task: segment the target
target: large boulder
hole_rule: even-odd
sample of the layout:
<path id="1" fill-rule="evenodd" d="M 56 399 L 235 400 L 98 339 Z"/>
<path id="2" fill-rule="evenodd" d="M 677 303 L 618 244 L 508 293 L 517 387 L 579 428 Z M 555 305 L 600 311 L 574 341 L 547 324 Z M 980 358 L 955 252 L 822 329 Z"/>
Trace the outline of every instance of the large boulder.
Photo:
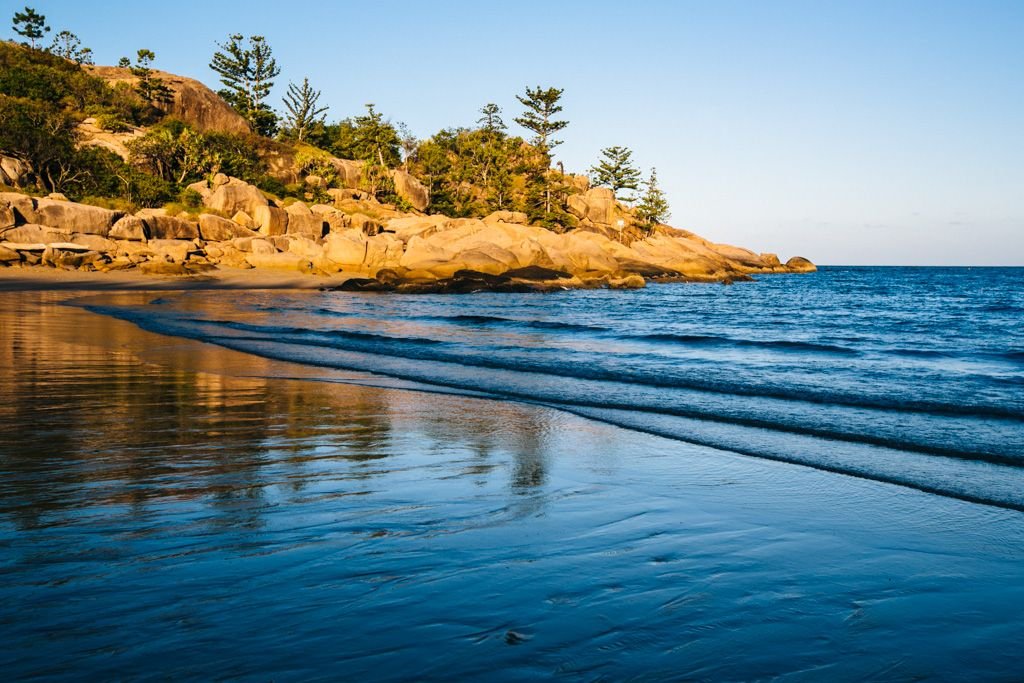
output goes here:
<path id="1" fill-rule="evenodd" d="M 5 230 L 0 235 L 4 241 L 19 243 L 46 244 L 58 243 L 71 241 L 71 237 L 68 232 L 57 230 L 48 226 L 35 224 L 26 224 L 15 227 L 11 227 Z"/>
<path id="2" fill-rule="evenodd" d="M 0 155 L 0 183 L 15 187 L 21 187 L 23 179 L 29 174 L 30 168 L 26 163 L 18 159 L 4 155 Z"/>
<path id="3" fill-rule="evenodd" d="M 268 206 L 269 202 L 259 189 L 241 180 L 218 174 L 213 180 L 211 190 L 208 196 L 203 199 L 204 206 L 214 209 L 227 215 L 233 215 L 240 211 L 244 212 L 255 218 L 257 209 Z"/>
<path id="4" fill-rule="evenodd" d="M 492 213 L 483 219 L 485 223 L 505 223 L 526 225 L 529 221 L 527 214 L 520 212 L 504 210 L 500 210 Z"/>
<path id="5" fill-rule="evenodd" d="M 111 228 L 125 213 L 118 211 L 113 211 L 99 207 L 54 199 L 43 198 L 36 200 L 31 222 L 51 227 L 69 233 L 81 233 L 107 236 Z"/>
<path id="6" fill-rule="evenodd" d="M 407 202 L 414 208 L 419 211 L 424 211 L 429 205 L 429 190 L 418 180 L 410 174 L 400 169 L 396 169 L 391 172 L 391 176 L 394 183 L 396 194 Z"/>
<path id="7" fill-rule="evenodd" d="M 611 225 L 615 219 L 615 209 L 616 205 L 614 192 L 608 188 L 593 188 L 581 194 L 570 195 L 567 200 L 568 211 L 580 219 L 586 219 L 598 224 Z"/>
<path id="8" fill-rule="evenodd" d="M 813 263 L 804 257 L 795 256 L 786 261 L 786 268 L 792 272 L 803 273 L 815 272 L 817 269 Z"/>
<path id="9" fill-rule="evenodd" d="M 13 213 L 15 224 L 33 222 L 35 207 L 35 200 L 31 197 L 23 194 L 11 192 L 0 192 L 0 203 L 5 203 Z"/>
<path id="10" fill-rule="evenodd" d="M 0 244 L 0 263 L 7 265 L 14 263 L 20 262 L 21 256 L 19 252 L 13 249 L 7 247 Z"/>
<path id="11" fill-rule="evenodd" d="M 319 239 L 323 237 L 324 233 L 325 222 L 321 215 L 315 214 L 301 201 L 297 201 L 286 207 L 284 211 L 288 214 L 287 229 L 287 235 L 300 235 L 312 239 Z"/>
<path id="12" fill-rule="evenodd" d="M 230 220 L 211 214 L 200 214 L 199 219 L 200 238 L 207 241 L 227 241 L 241 237 L 256 237 L 257 233 Z"/>
<path id="13" fill-rule="evenodd" d="M 269 236 L 282 235 L 287 232 L 288 222 L 288 215 L 284 210 L 273 206 L 266 205 L 256 207 L 250 215 L 254 221 L 258 226 L 258 233 Z"/>
<path id="14" fill-rule="evenodd" d="M 144 218 L 137 216 L 125 216 L 116 222 L 112 227 L 108 236 L 113 239 L 136 241 L 146 241 L 149 237 L 151 233 L 149 227 Z"/>
<path id="15" fill-rule="evenodd" d="M 154 215 L 144 218 L 153 239 L 164 240 L 175 240 L 182 239 L 191 240 L 200 238 L 199 228 L 197 224 L 178 217 L 162 215 Z"/>
<path id="16" fill-rule="evenodd" d="M 200 130 L 240 134 L 251 133 L 249 123 L 233 109 L 219 96 L 203 84 L 196 80 L 161 71 L 152 72 L 171 90 L 172 97 L 171 101 L 160 106 L 169 116 L 183 121 Z M 109 66 L 88 67 L 92 74 L 102 78 L 112 84 L 125 83 L 133 87 L 139 80 L 129 69 Z"/>
<path id="17" fill-rule="evenodd" d="M 191 240 L 177 239 L 152 239 L 147 243 L 148 248 L 156 255 L 170 261 L 177 262 L 185 262 L 191 254 L 198 253 L 195 243 Z"/>

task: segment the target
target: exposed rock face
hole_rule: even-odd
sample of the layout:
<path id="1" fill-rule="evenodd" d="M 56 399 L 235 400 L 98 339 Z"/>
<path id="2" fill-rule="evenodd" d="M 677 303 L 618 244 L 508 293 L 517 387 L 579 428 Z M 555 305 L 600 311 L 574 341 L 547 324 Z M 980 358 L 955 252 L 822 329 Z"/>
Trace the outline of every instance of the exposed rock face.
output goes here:
<path id="1" fill-rule="evenodd" d="M 408 173 L 397 169 L 391 172 L 396 194 L 407 201 L 414 208 L 419 211 L 425 211 L 429 205 L 429 193 L 426 187 L 418 180 Z"/>
<path id="2" fill-rule="evenodd" d="M 27 164 L 15 158 L 4 155 L 0 155 L 0 183 L 15 187 L 21 187 L 23 179 L 28 175 L 30 170 Z"/>
<path id="3" fill-rule="evenodd" d="M 98 147 L 113 152 L 126 161 L 130 160 L 131 155 L 126 144 L 144 135 L 146 131 L 137 127 L 130 127 L 129 131 L 119 132 L 113 132 L 105 130 L 98 125 L 97 119 L 89 117 L 82 121 L 77 127 L 79 147 Z"/>
<path id="4" fill-rule="evenodd" d="M 613 191 L 608 188 L 593 188 L 581 194 L 570 195 L 567 201 L 569 212 L 581 219 L 587 219 L 596 224 L 611 225 L 615 219 L 615 213 L 616 203 Z"/>
<path id="5" fill-rule="evenodd" d="M 48 198 L 35 199 L 35 208 L 28 217 L 31 222 L 52 227 L 68 233 L 74 232 L 106 236 L 112 227 L 124 214 L 118 211 L 111 211 L 103 208 Z"/>
<path id="6" fill-rule="evenodd" d="M 257 233 L 230 220 L 211 214 L 200 214 L 199 219 L 200 238 L 207 241 L 228 241 L 241 237 L 255 237 Z"/>
<path id="7" fill-rule="evenodd" d="M 200 130 L 242 134 L 251 132 L 248 122 L 236 112 L 214 92 L 196 80 L 160 71 L 154 71 L 154 75 L 160 78 L 173 91 L 173 101 L 166 106 L 168 114 L 189 124 Z M 122 82 L 134 85 L 139 80 L 127 69 L 109 66 L 86 67 L 92 74 L 102 78 L 112 84 Z"/>
<path id="8" fill-rule="evenodd" d="M 235 216 L 235 221 L 208 211 L 194 220 L 186 214 L 172 216 L 162 209 L 146 209 L 133 216 L 55 198 L 35 199 L 16 193 L 0 194 L 0 265 L 22 267 L 33 264 L 102 271 L 134 267 L 160 275 L 186 275 L 214 268 L 269 268 L 311 273 L 348 273 L 358 277 L 351 288 L 409 291 L 465 292 L 488 288 L 497 291 L 530 291 L 574 287 L 639 288 L 649 279 L 729 282 L 746 278 L 749 273 L 812 272 L 815 265 L 798 256 L 781 265 L 777 256 L 711 242 L 691 233 L 661 225 L 646 233 L 632 226 L 620 231 L 598 222 L 629 214 L 609 199 L 610 193 L 604 189 L 589 190 L 577 206 L 582 228 L 562 233 L 524 224 L 526 215 L 499 211 L 482 220 L 404 214 L 368 200 L 346 197 L 333 205 L 292 202 L 285 209 L 274 205 L 255 188 L 235 179 L 218 176 L 210 186 L 197 187 L 207 203 Z M 259 234 L 243 224 L 260 225 Z"/>

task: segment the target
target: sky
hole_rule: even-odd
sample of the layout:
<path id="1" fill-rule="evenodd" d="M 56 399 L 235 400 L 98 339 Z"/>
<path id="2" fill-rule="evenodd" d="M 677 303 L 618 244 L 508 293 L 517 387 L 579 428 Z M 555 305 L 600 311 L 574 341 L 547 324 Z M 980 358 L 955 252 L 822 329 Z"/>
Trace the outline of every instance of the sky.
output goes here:
<path id="1" fill-rule="evenodd" d="M 467 2 L 389 0 L 385 2 L 192 2 L 21 0 L 3 3 L 10 14 L 27 2 L 47 16 L 53 31 L 71 29 L 94 51 L 97 64 L 111 64 L 145 46 L 157 53 L 156 67 L 219 86 L 208 65 L 216 44 L 232 33 L 266 36 L 281 68 L 273 99 L 277 108 L 288 82 L 308 77 L 335 120 L 360 113 L 367 102 L 424 138 L 447 126 L 472 126 L 485 102 L 498 103 L 513 133 L 526 134 L 511 121 L 522 109 L 514 96 L 528 86 L 563 87 L 565 128 L 555 155 L 569 171 L 586 171 L 608 145 L 627 146 L 646 175 L 655 166 L 672 208 L 671 223 L 713 239 L 783 256 L 803 255 L 820 264 L 913 265 L 1024 265 L 1024 2 L 983 0 L 791 1 L 563 1 Z"/>

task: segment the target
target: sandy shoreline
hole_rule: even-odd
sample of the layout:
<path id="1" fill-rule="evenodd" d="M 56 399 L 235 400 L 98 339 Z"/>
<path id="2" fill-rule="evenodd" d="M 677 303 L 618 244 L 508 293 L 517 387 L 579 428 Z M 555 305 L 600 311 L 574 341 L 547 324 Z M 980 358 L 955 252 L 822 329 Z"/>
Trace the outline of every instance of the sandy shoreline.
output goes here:
<path id="1" fill-rule="evenodd" d="M 129 271 L 101 273 L 30 267 L 16 268 L 0 268 L 0 292 L 35 291 L 168 291 L 191 290 L 313 290 L 337 286 L 349 278 L 344 275 L 328 276 L 269 270 L 220 269 L 203 275 L 185 276 L 158 276 Z"/>

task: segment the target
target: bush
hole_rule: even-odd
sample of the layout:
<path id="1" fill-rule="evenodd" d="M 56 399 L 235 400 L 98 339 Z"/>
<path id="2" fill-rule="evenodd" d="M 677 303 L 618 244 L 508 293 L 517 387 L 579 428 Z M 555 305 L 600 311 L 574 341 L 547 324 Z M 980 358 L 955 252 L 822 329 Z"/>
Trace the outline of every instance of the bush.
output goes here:
<path id="1" fill-rule="evenodd" d="M 117 114 L 110 112 L 102 113 L 96 116 L 97 125 L 104 130 L 115 133 L 132 131 L 131 124 L 120 118 Z"/>
<path id="2" fill-rule="evenodd" d="M 199 192 L 191 188 L 187 187 L 180 192 L 178 201 L 185 207 L 189 209 L 201 208 L 203 204 L 203 197 Z"/>

